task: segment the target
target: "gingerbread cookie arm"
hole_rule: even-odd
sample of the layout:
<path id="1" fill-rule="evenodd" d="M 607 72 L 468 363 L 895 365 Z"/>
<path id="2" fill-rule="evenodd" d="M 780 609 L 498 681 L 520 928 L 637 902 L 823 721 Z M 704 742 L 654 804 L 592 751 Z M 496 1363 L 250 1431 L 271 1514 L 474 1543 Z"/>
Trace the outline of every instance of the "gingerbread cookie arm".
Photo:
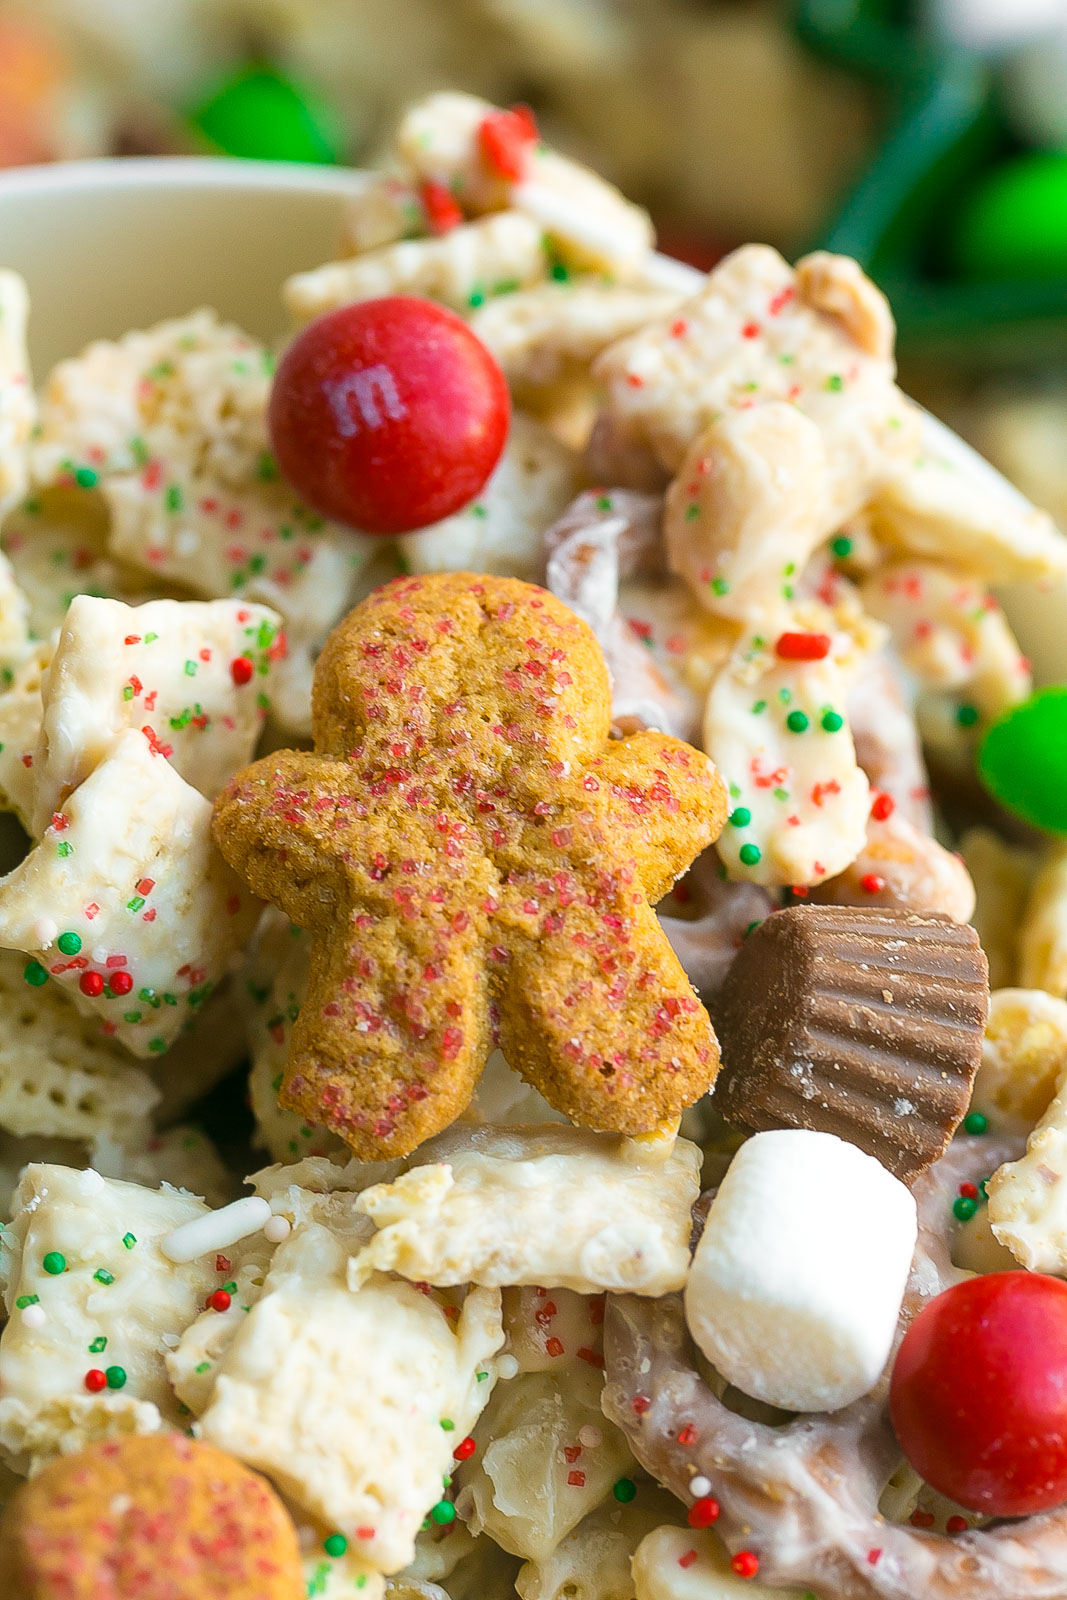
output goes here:
<path id="1" fill-rule="evenodd" d="M 653 903 L 663 897 L 701 851 L 718 839 L 726 820 L 727 790 L 714 765 L 677 738 L 652 730 L 644 730 L 607 744 L 603 754 L 591 763 L 585 786 L 595 807 L 612 815 L 616 826 L 633 831 L 640 838 L 640 850 L 635 850 L 643 892 Z M 602 786 L 591 791 L 590 778 Z"/>

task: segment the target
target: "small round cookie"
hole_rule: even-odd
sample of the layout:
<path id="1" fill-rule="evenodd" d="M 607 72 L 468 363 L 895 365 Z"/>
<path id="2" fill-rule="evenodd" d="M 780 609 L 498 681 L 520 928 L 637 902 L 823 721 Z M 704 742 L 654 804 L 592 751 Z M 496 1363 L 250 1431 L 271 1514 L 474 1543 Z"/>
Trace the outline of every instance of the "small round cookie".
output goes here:
<path id="1" fill-rule="evenodd" d="M 16 1493 L 0 1521 L 0 1591 L 10 1600 L 203 1600 L 207 1594 L 225 1594 L 228 1600 L 300 1600 L 305 1591 L 295 1529 L 286 1510 L 266 1481 L 221 1451 L 176 1433 L 109 1439 L 73 1456 L 57 1458 Z"/>

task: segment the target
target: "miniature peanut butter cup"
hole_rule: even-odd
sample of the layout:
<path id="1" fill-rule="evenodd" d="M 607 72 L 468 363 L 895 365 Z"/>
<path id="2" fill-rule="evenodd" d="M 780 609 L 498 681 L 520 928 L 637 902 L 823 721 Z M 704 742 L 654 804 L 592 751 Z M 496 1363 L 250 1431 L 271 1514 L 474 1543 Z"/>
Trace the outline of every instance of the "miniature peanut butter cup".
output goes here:
<path id="1" fill-rule="evenodd" d="M 714 1092 L 717 1106 L 729 1120 L 753 1132 L 788 1127 L 830 1132 L 853 1142 L 910 1185 L 945 1150 L 967 1107 L 980 1056 L 989 1000 L 987 963 L 974 928 L 912 913 L 812 905 L 778 911 L 752 931 L 736 957 L 727 980 L 720 1033 L 723 1064 Z"/>

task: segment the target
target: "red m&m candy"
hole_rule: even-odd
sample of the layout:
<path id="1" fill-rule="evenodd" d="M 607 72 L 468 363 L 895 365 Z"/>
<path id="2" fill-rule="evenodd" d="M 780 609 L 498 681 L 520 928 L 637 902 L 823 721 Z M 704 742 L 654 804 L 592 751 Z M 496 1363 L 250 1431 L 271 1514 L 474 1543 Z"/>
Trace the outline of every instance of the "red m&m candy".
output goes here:
<path id="1" fill-rule="evenodd" d="M 994 1516 L 1022 1516 L 1067 1502 L 1067 1282 L 1035 1273 L 1020 1271 L 979 1276 L 956 1285 L 930 1301 L 912 1322 L 900 1346 L 891 1379 L 890 1413 L 901 1447 L 914 1468 L 936 1490 L 970 1509 Z"/>
<path id="2" fill-rule="evenodd" d="M 286 352 L 273 384 L 268 417 L 272 446 L 283 475 L 307 502 L 325 515 L 370 533 L 390 534 L 421 528 L 454 513 L 477 496 L 497 463 L 506 442 L 511 407 L 506 381 L 494 357 L 459 317 L 431 301 L 400 296 L 358 303 L 321 316 L 305 328 Z"/>

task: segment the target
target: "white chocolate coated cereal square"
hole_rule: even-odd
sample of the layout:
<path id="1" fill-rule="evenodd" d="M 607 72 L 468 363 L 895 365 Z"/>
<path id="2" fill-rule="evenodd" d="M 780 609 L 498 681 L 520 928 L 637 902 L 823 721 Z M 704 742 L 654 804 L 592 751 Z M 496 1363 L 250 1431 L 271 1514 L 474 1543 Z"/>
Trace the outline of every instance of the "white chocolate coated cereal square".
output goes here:
<path id="1" fill-rule="evenodd" d="M 473 1289 L 453 1320 L 436 1301 L 404 1282 L 375 1275 L 354 1294 L 344 1283 L 350 1242 L 319 1223 L 307 1222 L 277 1249 L 262 1293 L 222 1358 L 210 1403 L 199 1424 L 204 1438 L 269 1474 L 299 1506 L 331 1527 L 345 1528 L 355 1551 L 383 1572 L 396 1572 L 411 1561 L 421 1521 L 441 1496 L 442 1475 L 449 1469 L 454 1443 L 468 1433 L 488 1399 L 494 1379 L 493 1357 L 503 1340 L 498 1293 Z"/>
<path id="2" fill-rule="evenodd" d="M 43 714 L 42 689 L 57 641 L 53 638 L 35 646 L 30 654 L 15 672 L 10 687 L 0 698 L 0 799 L 5 809 L 15 813 L 28 833 L 32 833 L 35 790 L 34 767 Z"/>
<path id="3" fill-rule="evenodd" d="M 211 804 L 182 779 L 139 731 L 122 733 L 106 758 L 69 798 L 31 853 L 0 884 L 0 946 L 25 952 L 40 982 L 40 969 L 68 993 L 83 1012 L 98 1016 L 102 1030 L 140 1056 L 160 1055 L 196 1013 L 250 935 L 261 908 L 224 862 L 211 840 Z"/>
<path id="4" fill-rule="evenodd" d="M 559 1127 L 454 1129 L 421 1150 L 418 1164 L 393 1182 L 363 1191 L 356 1205 L 380 1230 L 353 1264 L 353 1282 L 375 1268 L 441 1286 L 471 1282 L 488 1286 L 554 1284 L 586 1294 L 606 1290 L 657 1296 L 681 1288 L 688 1272 L 691 1208 L 699 1193 L 700 1150 L 681 1139 L 665 1161 L 624 1152 L 620 1139 L 565 1126 Z"/>
<path id="5" fill-rule="evenodd" d="M 669 291 L 591 282 L 580 278 L 566 282 L 550 282 L 489 300 L 472 314 L 471 326 L 497 359 L 510 382 L 541 388 L 551 386 L 588 369 L 593 360 L 610 344 L 669 314 L 680 303 L 680 296 Z"/>
<path id="6" fill-rule="evenodd" d="M 70 793 L 91 773 L 122 729 L 149 726 L 181 776 L 210 800 L 251 756 L 266 714 L 273 658 L 281 624 L 276 612 L 230 599 L 205 602 L 159 600 L 134 608 L 113 600 L 80 595 L 71 603 L 43 689 L 43 721 L 33 769 L 36 792 L 32 831 L 39 836 Z"/>
<path id="7" fill-rule="evenodd" d="M 607 1502 L 584 1518 L 545 1560 L 526 1562 L 516 1578 L 516 1588 L 522 1600 L 633 1600 L 632 1558 L 642 1539 L 665 1521 L 681 1513 L 681 1506 L 667 1493 L 644 1481 L 637 1486 L 635 1499 L 628 1503 Z"/>
<path id="8" fill-rule="evenodd" d="M 645 1536 L 636 1552 L 632 1566 L 633 1591 L 638 1600 L 805 1600 L 806 1592 L 795 1588 L 771 1588 L 762 1583 L 738 1576 L 732 1571 L 728 1552 L 714 1531 L 664 1526 Z"/>
<path id="9" fill-rule="evenodd" d="M 159 1240 L 175 1227 L 206 1212 L 199 1199 L 171 1190 L 154 1190 L 61 1166 L 30 1166 L 18 1187 L 16 1216 L 4 1236 L 5 1297 L 10 1317 L 0 1342 L 0 1446 L 22 1469 L 111 1433 L 152 1431 L 164 1423 L 178 1426 L 179 1416 L 164 1368 L 165 1337 L 176 1339 L 196 1316 L 206 1294 L 218 1285 L 213 1258 L 176 1267 L 161 1254 Z M 110 1375 L 99 1390 L 85 1382 L 90 1369 Z"/>

